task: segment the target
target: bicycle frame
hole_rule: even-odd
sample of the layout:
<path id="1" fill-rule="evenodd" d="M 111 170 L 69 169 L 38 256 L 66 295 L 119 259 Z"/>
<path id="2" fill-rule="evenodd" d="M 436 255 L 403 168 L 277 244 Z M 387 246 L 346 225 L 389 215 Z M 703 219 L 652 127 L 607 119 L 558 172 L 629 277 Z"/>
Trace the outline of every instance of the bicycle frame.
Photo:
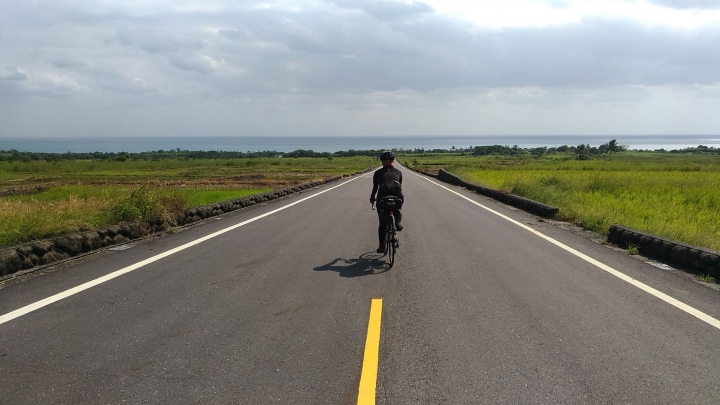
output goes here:
<path id="1" fill-rule="evenodd" d="M 389 267 L 393 267 L 397 247 L 399 247 L 399 243 L 395 227 L 395 219 L 394 215 L 395 211 L 393 208 L 387 209 L 385 205 L 381 207 L 379 203 L 378 207 L 381 217 L 385 222 L 385 255 L 387 255 L 389 260 Z M 394 207 L 397 200 L 391 200 Z M 375 209 L 374 202 L 371 208 Z"/>
<path id="2" fill-rule="evenodd" d="M 391 268 L 394 264 L 395 255 L 398 244 L 397 235 L 395 227 L 395 223 L 394 210 L 390 209 L 385 215 L 386 230 L 385 233 L 385 253 L 388 257 L 389 261 L 389 267 Z"/>

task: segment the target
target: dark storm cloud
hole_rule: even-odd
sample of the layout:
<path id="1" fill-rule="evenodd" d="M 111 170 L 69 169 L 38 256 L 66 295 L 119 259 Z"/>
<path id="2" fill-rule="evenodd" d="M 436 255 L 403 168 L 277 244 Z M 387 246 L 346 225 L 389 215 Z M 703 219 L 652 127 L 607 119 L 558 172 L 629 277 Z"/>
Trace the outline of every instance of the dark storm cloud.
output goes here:
<path id="1" fill-rule="evenodd" d="M 649 0 L 650 2 L 661 6 L 673 8 L 678 9 L 716 9 L 720 8 L 720 0 Z"/>

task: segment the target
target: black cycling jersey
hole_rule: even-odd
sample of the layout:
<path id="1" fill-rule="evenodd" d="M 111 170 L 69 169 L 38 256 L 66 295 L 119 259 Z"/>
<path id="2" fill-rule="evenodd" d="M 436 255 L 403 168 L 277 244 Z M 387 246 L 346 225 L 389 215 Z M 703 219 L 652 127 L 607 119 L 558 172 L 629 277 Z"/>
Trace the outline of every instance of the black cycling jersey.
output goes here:
<path id="1" fill-rule="evenodd" d="M 371 198 L 374 198 L 377 192 L 377 201 L 388 195 L 394 195 L 402 199 L 403 199 L 402 193 L 400 185 L 402 184 L 402 173 L 397 169 L 393 167 L 383 167 L 374 172 L 373 179 L 373 187 L 371 195 Z"/>
<path id="2" fill-rule="evenodd" d="M 397 169 L 393 167 L 384 167 L 377 170 L 373 176 L 373 187 L 371 199 L 374 199 L 377 192 L 379 225 L 378 230 L 378 239 L 381 246 L 384 240 L 385 222 L 384 208 L 381 203 L 382 198 L 391 195 L 396 197 L 401 201 L 394 210 L 396 225 L 402 220 L 401 208 L 404 202 L 404 198 L 401 187 L 402 181 L 402 173 Z"/>

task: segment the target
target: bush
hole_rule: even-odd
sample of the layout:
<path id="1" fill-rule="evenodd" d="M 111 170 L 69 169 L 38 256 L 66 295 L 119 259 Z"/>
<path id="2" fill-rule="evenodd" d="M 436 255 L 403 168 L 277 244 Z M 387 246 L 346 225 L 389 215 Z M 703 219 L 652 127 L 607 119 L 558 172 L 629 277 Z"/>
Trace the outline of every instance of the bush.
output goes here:
<path id="1" fill-rule="evenodd" d="M 186 204 L 185 197 L 178 193 L 166 194 L 161 193 L 158 188 L 148 184 L 143 184 L 132 191 L 128 197 L 118 200 L 110 211 L 110 216 L 114 222 L 127 222 L 139 220 L 143 220 L 152 221 L 160 219 L 171 221 L 174 213 L 182 211 Z"/>

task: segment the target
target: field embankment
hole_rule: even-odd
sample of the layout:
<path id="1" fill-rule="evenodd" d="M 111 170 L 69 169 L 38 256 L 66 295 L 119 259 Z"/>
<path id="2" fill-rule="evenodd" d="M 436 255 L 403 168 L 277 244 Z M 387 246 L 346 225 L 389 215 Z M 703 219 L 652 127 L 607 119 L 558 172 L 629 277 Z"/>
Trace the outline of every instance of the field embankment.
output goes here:
<path id="1" fill-rule="evenodd" d="M 623 152 L 613 156 L 611 161 L 608 157 L 582 161 L 573 159 L 572 155 L 551 155 L 540 158 L 497 156 L 458 156 L 444 155 L 407 157 L 417 169 L 435 171 L 442 167 L 469 182 L 509 192 L 560 208 L 560 218 L 600 233 L 606 234 L 611 224 L 618 223 L 643 231 L 694 245 L 720 250 L 720 156 L 710 155 Z"/>
<path id="2" fill-rule="evenodd" d="M 152 161 L 75 160 L 69 161 L 0 162 L 0 238 L 0 247 L 67 233 L 88 230 L 121 222 L 170 216 L 185 209 L 304 183 L 338 175 L 353 173 L 376 165 L 375 159 L 366 157 L 341 157 L 337 158 L 263 158 L 241 159 L 175 159 Z"/>

